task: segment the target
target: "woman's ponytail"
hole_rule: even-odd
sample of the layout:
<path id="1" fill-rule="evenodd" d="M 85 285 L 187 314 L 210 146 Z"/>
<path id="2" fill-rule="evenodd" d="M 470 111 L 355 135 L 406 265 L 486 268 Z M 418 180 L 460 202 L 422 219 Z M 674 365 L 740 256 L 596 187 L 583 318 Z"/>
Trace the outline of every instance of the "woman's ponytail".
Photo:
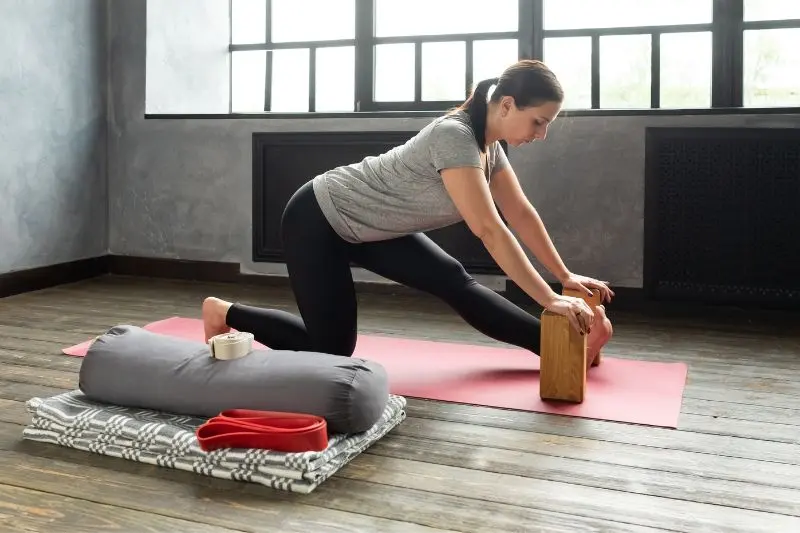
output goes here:
<path id="1" fill-rule="evenodd" d="M 485 149 L 485 132 L 488 106 L 487 101 L 488 92 L 490 87 L 498 83 L 499 78 L 492 78 L 483 80 L 479 82 L 470 97 L 458 108 L 465 111 L 470 117 L 476 140 L 482 153 Z"/>

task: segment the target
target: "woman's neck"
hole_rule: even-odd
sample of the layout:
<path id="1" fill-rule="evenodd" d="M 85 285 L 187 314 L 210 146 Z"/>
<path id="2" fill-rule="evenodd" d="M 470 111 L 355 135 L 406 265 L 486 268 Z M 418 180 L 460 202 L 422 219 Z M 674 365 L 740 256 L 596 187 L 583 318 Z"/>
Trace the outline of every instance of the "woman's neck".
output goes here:
<path id="1" fill-rule="evenodd" d="M 496 102 L 490 102 L 487 107 L 487 112 L 485 134 L 486 145 L 489 146 L 501 139 L 499 119 L 499 115 Z"/>

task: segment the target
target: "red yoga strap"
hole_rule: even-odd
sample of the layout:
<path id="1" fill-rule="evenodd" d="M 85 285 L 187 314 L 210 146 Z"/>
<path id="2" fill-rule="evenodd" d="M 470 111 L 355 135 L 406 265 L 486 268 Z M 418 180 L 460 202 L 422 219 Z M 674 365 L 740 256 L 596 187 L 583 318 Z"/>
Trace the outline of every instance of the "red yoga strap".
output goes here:
<path id="1" fill-rule="evenodd" d="M 307 414 L 240 409 L 231 409 L 223 412 L 207 421 L 195 431 L 200 447 L 205 451 L 223 448 L 255 448 L 286 452 L 322 451 L 328 447 L 327 425 L 324 418 Z"/>

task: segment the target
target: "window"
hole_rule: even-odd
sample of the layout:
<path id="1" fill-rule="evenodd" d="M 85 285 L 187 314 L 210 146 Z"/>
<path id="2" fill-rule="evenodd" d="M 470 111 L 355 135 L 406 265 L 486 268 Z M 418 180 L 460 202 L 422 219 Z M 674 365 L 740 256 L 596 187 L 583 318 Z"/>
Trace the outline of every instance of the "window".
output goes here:
<path id="1" fill-rule="evenodd" d="M 355 0 L 231 0 L 231 112 L 271 112 L 353 111 L 355 74 Z"/>
<path id="2" fill-rule="evenodd" d="M 546 30 L 629 28 L 697 24 L 712 23 L 713 4 L 712 0 L 672 0 L 668 2 L 644 0 L 544 0 L 543 11 L 543 25 Z"/>
<path id="3" fill-rule="evenodd" d="M 659 107 L 687 109 L 711 107 L 712 69 L 712 32 L 690 32 L 688 33 L 665 33 L 660 36 L 660 76 Z"/>
<path id="4" fill-rule="evenodd" d="M 476 82 L 486 78 L 498 76 L 504 69 L 518 59 L 518 0 L 495 0 L 490 10 L 484 0 L 374 0 L 374 12 L 375 92 L 374 99 L 362 99 L 360 109 L 399 109 L 430 105 L 442 108 L 462 102 Z"/>
<path id="5" fill-rule="evenodd" d="M 456 34 L 468 34 L 502 32 L 515 32 L 518 28 L 518 0 L 494 0 L 490 4 L 483 0 L 374 0 L 375 10 L 375 37 L 379 38 L 404 36 L 408 37 Z"/>
<path id="6" fill-rule="evenodd" d="M 566 94 L 564 108 L 644 109 L 666 107 L 696 108 L 710 106 L 712 86 L 711 73 L 713 0 L 675 0 L 655 3 L 638 0 L 543 0 L 543 59 L 563 81 Z"/>
<path id="7" fill-rule="evenodd" d="M 442 111 L 462 102 L 478 81 L 500 75 L 505 68 L 522 57 L 541 58 L 557 75 L 566 91 L 565 109 L 645 110 L 650 109 L 706 109 L 712 107 L 800 106 L 800 60 L 791 52 L 800 48 L 800 2 L 793 0 L 601 0 L 493 0 L 491 6 L 483 0 L 231 0 L 230 71 L 231 112 L 319 113 L 386 111 Z"/>
<path id="8" fill-rule="evenodd" d="M 800 50 L 800 3 L 796 0 L 744 0 L 743 61 L 743 106 L 749 107 L 800 106 L 800 59 L 795 51 Z"/>

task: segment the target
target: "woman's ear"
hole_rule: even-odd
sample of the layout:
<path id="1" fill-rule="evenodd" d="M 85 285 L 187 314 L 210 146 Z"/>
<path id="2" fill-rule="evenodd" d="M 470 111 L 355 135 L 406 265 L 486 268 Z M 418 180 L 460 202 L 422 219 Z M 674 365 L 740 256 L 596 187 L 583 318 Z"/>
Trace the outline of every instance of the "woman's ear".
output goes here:
<path id="1" fill-rule="evenodd" d="M 500 104 L 500 109 L 501 117 L 506 117 L 509 113 L 514 105 L 514 101 L 513 97 L 507 95 L 502 97 Z"/>

